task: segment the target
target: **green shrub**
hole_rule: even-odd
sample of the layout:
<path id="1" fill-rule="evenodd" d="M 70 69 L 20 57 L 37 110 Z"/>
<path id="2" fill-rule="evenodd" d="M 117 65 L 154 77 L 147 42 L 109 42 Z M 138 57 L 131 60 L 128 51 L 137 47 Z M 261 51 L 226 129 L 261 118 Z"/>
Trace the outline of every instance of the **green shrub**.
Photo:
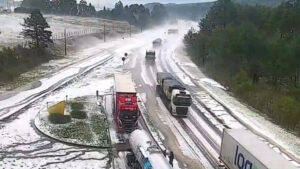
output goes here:
<path id="1" fill-rule="evenodd" d="M 86 119 L 87 117 L 87 115 L 85 111 L 78 110 L 74 110 L 70 113 L 72 118 L 81 119 Z"/>
<path id="2" fill-rule="evenodd" d="M 300 111 L 299 104 L 294 98 L 287 96 L 281 96 L 277 98 L 276 98 L 273 103 L 272 106 L 272 115 L 275 120 L 280 124 L 284 126 L 288 129 L 295 130 L 297 125 L 298 125 L 300 117 Z"/>
<path id="3" fill-rule="evenodd" d="M 82 103 L 74 102 L 73 103 L 72 101 L 71 106 L 72 111 L 82 110 L 84 107 Z"/>
<path id="4" fill-rule="evenodd" d="M 71 122 L 71 116 L 67 115 L 63 115 L 56 113 L 52 113 L 54 114 L 50 114 L 48 117 L 49 121 L 54 124 L 65 124 Z"/>
<path id="5" fill-rule="evenodd" d="M 253 86 L 250 79 L 248 77 L 245 71 L 240 71 L 234 78 L 234 91 L 238 94 L 243 96 L 247 95 L 252 91 L 253 87 Z"/>
<path id="6" fill-rule="evenodd" d="M 289 95 L 293 97 L 299 102 L 300 102 L 300 88 L 299 87 L 297 88 L 291 88 L 288 93 Z"/>

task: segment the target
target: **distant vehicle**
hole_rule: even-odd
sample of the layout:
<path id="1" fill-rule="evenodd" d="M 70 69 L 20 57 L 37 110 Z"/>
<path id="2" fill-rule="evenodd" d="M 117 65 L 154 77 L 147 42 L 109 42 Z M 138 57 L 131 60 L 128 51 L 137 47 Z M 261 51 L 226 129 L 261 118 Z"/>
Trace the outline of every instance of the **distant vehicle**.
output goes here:
<path id="1" fill-rule="evenodd" d="M 176 80 L 170 73 L 164 72 L 158 72 L 157 75 L 157 82 L 163 91 L 163 92 L 166 97 L 170 102 L 169 108 L 172 115 L 177 116 L 187 116 L 188 111 L 191 104 L 191 96 L 190 94 L 181 83 Z"/>
<path id="2" fill-rule="evenodd" d="M 176 19 L 172 19 L 171 21 L 170 19 L 170 24 L 174 25 L 178 24 L 178 20 Z"/>
<path id="3" fill-rule="evenodd" d="M 168 33 L 169 35 L 172 34 L 178 34 L 178 29 L 168 29 Z"/>
<path id="4" fill-rule="evenodd" d="M 156 58 L 155 53 L 155 51 L 153 50 L 149 50 L 147 51 L 146 52 L 146 56 L 145 57 L 146 61 L 153 61 L 154 62 Z"/>
<path id="5" fill-rule="evenodd" d="M 0 14 L 7 14 L 12 13 L 11 9 L 5 9 L 1 8 L 3 9 L 0 8 Z"/>
<path id="6" fill-rule="evenodd" d="M 225 164 L 228 169 L 297 169 L 291 162 L 287 161 L 283 156 L 277 153 L 269 147 L 266 143 L 262 141 L 259 137 L 248 130 L 240 129 L 225 129 L 223 132 L 221 147 L 220 156 L 220 160 Z"/>
<path id="7" fill-rule="evenodd" d="M 114 92 L 115 100 L 114 98 L 115 104 L 115 110 L 114 117 L 116 122 L 117 128 L 118 133 L 129 133 L 136 129 L 138 126 L 138 119 L 140 115 L 137 99 L 136 91 L 134 87 L 134 84 L 132 80 L 131 74 L 116 74 L 115 77 L 115 94 Z"/>
<path id="8" fill-rule="evenodd" d="M 137 129 L 130 134 L 129 138 L 129 142 L 132 153 L 127 154 L 126 157 L 127 161 L 127 165 L 132 168 L 147 169 L 172 169 L 171 165 L 169 164 L 167 159 L 165 157 L 162 152 L 156 144 L 156 143 L 152 141 L 150 136 L 143 130 L 141 130 Z"/>
<path id="9" fill-rule="evenodd" d="M 154 48 L 156 47 L 160 47 L 162 44 L 162 39 L 160 38 L 155 39 L 152 43 Z"/>

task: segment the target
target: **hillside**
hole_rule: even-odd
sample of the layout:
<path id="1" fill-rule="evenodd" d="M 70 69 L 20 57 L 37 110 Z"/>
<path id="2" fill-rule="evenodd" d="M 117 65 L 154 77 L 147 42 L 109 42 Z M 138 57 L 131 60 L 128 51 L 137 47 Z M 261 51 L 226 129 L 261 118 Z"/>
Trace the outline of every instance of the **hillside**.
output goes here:
<path id="1" fill-rule="evenodd" d="M 232 0 L 233 2 L 238 3 L 244 5 L 254 6 L 257 5 L 269 6 L 274 7 L 279 5 L 283 2 L 287 0 Z"/>
<path id="2" fill-rule="evenodd" d="M 166 8 L 170 16 L 173 17 L 184 19 L 189 19 L 198 21 L 201 18 L 205 16 L 205 15 L 213 4 L 213 2 L 208 2 L 204 3 L 198 3 L 180 4 L 176 4 L 172 3 L 163 5 L 166 7 Z M 157 3 L 150 3 L 144 5 L 151 11 L 156 4 L 159 4 Z"/>
<path id="3" fill-rule="evenodd" d="M 199 21 L 199 19 L 205 17 L 206 13 L 210 10 L 210 7 L 216 2 L 206 2 L 204 3 L 199 3 L 179 4 L 172 3 L 166 4 L 164 4 L 170 16 L 182 19 L 188 19 L 192 20 Z M 240 5 L 245 5 L 254 6 L 259 5 L 275 7 L 279 5 L 286 0 L 232 0 L 232 2 L 242 4 Z M 160 4 L 158 3 L 149 3 L 144 5 L 151 11 L 155 5 Z"/>

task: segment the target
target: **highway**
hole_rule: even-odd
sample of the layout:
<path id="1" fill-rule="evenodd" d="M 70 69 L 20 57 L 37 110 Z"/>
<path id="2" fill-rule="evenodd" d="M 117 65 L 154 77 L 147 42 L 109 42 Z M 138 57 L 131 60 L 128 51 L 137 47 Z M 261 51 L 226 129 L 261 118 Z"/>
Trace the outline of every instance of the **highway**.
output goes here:
<path id="1" fill-rule="evenodd" d="M 181 64 L 178 58 L 180 54 L 177 50 L 182 47 L 182 39 L 189 27 L 182 23 L 179 27 L 180 31 L 179 35 L 166 35 L 167 29 L 175 25 L 170 25 L 141 33 L 129 38 L 115 40 L 102 44 L 98 44 L 85 50 L 89 57 L 82 59 L 50 76 L 40 80 L 41 85 L 31 90 L 22 91 L 0 101 L 0 134 L 1 138 L 0 159 L 0 168 L 40 168 L 44 167 L 51 168 L 77 168 L 81 166 L 92 168 L 110 168 L 107 150 L 102 150 L 80 147 L 75 147 L 51 140 L 40 133 L 34 128 L 33 120 L 37 112 L 45 107 L 46 103 L 60 99 L 64 99 L 66 95 L 71 98 L 87 95 L 94 95 L 96 90 L 103 92 L 109 91 L 113 86 L 113 74 L 123 72 L 130 72 L 133 76 L 137 90 L 150 118 L 161 135 L 163 146 L 173 151 L 178 162 L 177 168 L 205 169 L 218 168 L 220 164 L 218 158 L 220 149 L 222 130 L 226 128 L 246 128 L 259 134 L 255 129 L 236 116 L 228 108 L 212 95 L 199 82 L 200 77 L 194 78 Z M 187 118 L 177 118 L 172 116 L 169 111 L 166 99 L 162 97 L 156 82 L 156 73 L 163 71 L 170 72 L 192 93 L 193 102 Z M 146 50 L 152 49 L 152 39 L 162 38 L 164 42 L 161 48 L 156 48 L 157 59 L 154 63 L 149 63 L 144 60 Z M 266 142 L 280 149 L 279 153 L 283 154 L 295 164 L 299 162 L 288 152 L 267 136 L 263 136 Z M 121 59 L 126 51 L 128 55 L 123 66 Z"/>

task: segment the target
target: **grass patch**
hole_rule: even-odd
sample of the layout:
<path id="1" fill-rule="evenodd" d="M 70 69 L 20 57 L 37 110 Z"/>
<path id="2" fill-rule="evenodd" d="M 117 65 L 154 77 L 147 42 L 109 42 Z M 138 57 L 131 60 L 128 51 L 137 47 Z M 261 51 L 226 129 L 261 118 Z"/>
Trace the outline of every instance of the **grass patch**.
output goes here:
<path id="1" fill-rule="evenodd" d="M 70 112 L 72 118 L 81 119 L 86 119 L 87 117 L 87 113 L 85 111 L 77 110 L 72 110 L 71 113 Z"/>
<path id="2" fill-rule="evenodd" d="M 63 124 L 70 123 L 71 121 L 71 116 L 67 115 L 63 115 L 54 113 L 55 114 L 50 114 L 48 117 L 49 121 L 54 124 Z"/>
<path id="3" fill-rule="evenodd" d="M 84 102 L 84 99 L 80 99 L 81 103 L 78 98 L 78 100 L 71 102 L 69 105 L 71 109 L 69 118 L 71 122 L 65 125 L 50 125 L 49 131 L 53 135 L 58 138 L 60 138 L 65 141 L 80 144 L 101 147 L 107 147 L 111 146 L 110 138 L 108 134 L 108 123 L 106 117 L 103 115 L 99 114 L 99 107 L 93 103 L 88 102 Z M 56 115 L 55 113 L 54 117 L 59 116 L 57 120 L 61 120 L 62 115 Z M 71 118 L 82 119 L 82 120 L 71 120 Z"/>
<path id="4" fill-rule="evenodd" d="M 51 133 L 55 134 L 57 136 L 62 138 L 75 139 L 82 141 L 88 142 L 92 140 L 92 136 L 90 128 L 88 123 L 80 121 L 72 123 L 70 125 L 64 126 L 57 128 L 51 128 Z"/>
<path id="5" fill-rule="evenodd" d="M 77 102 L 73 102 L 72 101 L 71 106 L 72 111 L 81 110 L 85 107 L 84 106 L 82 103 Z"/>
<path id="6" fill-rule="evenodd" d="M 97 136 L 99 140 L 109 140 L 108 134 L 107 131 L 108 127 L 106 119 L 102 116 L 95 114 L 91 116 L 91 127 L 93 131 Z"/>

